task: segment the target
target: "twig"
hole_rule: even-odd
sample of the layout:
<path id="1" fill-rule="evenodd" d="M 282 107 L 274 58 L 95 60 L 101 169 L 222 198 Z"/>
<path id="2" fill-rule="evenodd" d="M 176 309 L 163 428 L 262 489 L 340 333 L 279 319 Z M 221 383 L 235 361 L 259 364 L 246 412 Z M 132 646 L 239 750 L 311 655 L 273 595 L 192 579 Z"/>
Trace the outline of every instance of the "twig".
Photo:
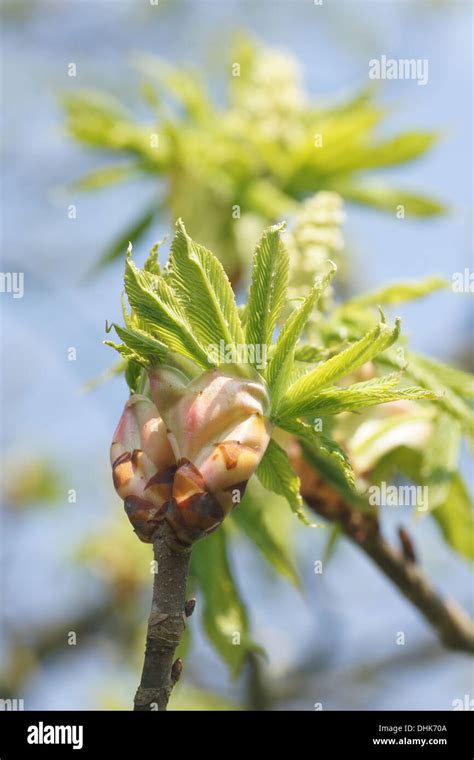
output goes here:
<path id="1" fill-rule="evenodd" d="M 186 547 L 176 542 L 171 531 L 166 523 L 162 523 L 157 531 L 153 544 L 154 548 L 154 557 L 157 564 L 154 578 L 152 606 L 148 622 L 145 656 L 141 680 L 134 701 L 134 711 L 162 711 L 166 710 L 172 689 L 181 675 L 182 663 L 180 659 L 173 662 L 176 648 L 180 642 L 185 629 L 187 615 L 191 614 L 194 607 L 190 602 L 186 603 L 186 591 L 191 553 L 191 547 Z"/>
<path id="2" fill-rule="evenodd" d="M 401 552 L 393 549 L 381 535 L 377 517 L 372 514 L 366 514 L 356 509 L 329 486 L 304 458 L 300 447 L 295 445 L 292 449 L 292 464 L 301 479 L 301 494 L 310 508 L 326 519 L 339 524 L 344 534 L 362 549 L 401 592 L 419 611 L 436 631 L 444 645 L 455 650 L 474 653 L 474 624 L 470 617 L 454 602 L 441 597 L 418 566 Z"/>

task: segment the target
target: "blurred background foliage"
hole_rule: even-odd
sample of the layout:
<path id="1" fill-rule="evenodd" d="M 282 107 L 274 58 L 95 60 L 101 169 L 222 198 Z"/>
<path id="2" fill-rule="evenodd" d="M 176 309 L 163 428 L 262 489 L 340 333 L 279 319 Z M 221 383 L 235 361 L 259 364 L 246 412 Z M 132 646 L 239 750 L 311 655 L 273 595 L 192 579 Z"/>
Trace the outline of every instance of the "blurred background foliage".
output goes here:
<path id="1" fill-rule="evenodd" d="M 370 171 L 406 163 L 421 157 L 433 144 L 437 136 L 433 131 L 414 130 L 399 132 L 387 139 L 379 137 L 376 129 L 387 115 L 387 109 L 378 104 L 373 87 L 331 104 L 312 100 L 304 87 L 298 62 L 294 57 L 241 36 L 233 45 L 227 63 L 226 104 L 220 107 L 214 102 L 209 87 L 193 68 L 175 67 L 151 54 L 134 55 L 134 65 L 141 77 L 140 92 L 153 117 L 146 122 L 137 120 L 133 111 L 124 102 L 104 91 L 69 90 L 62 93 L 68 134 L 84 145 L 122 161 L 93 170 L 74 184 L 75 189 L 92 191 L 141 176 L 146 180 L 155 177 L 161 186 L 156 199 L 111 243 L 100 259 L 101 266 L 121 257 L 130 239 L 135 245 L 163 212 L 170 222 L 179 217 L 185 218 L 191 236 L 220 256 L 232 282 L 238 283 L 262 228 L 294 211 L 305 196 L 320 189 L 336 191 L 346 199 L 393 213 L 401 203 L 407 215 L 432 216 L 443 211 L 440 201 L 396 188 L 389 183 L 369 181 L 365 178 Z"/>
<path id="2" fill-rule="evenodd" d="M 83 334 L 89 329 L 91 343 L 101 336 L 104 318 L 114 310 L 120 272 L 90 281 L 91 271 L 123 259 L 129 239 L 140 251 L 182 215 L 190 234 L 220 256 L 239 294 L 246 285 L 248 257 L 263 226 L 283 217 L 290 223 L 286 239 L 292 262 L 292 295 L 298 299 L 329 255 L 345 275 L 323 304 L 306 337 L 313 350 L 302 349 L 298 359 L 306 366 L 338 351 L 374 323 L 377 304 L 391 309 L 446 290 L 448 272 L 466 258 L 464 249 L 441 276 L 418 277 L 440 268 L 418 252 L 419 243 L 412 227 L 407 243 L 421 267 L 407 272 L 388 242 L 378 286 L 368 293 L 355 292 L 360 266 L 369 268 L 369 249 L 391 234 L 389 218 L 402 203 L 407 214 L 432 224 L 452 199 L 451 188 L 416 169 L 407 189 L 381 169 L 411 166 L 412 160 L 429 154 L 439 131 L 396 126 L 402 105 L 386 107 L 374 89 L 353 87 L 353 94 L 335 97 L 332 73 L 327 69 L 323 96 L 303 86 L 298 58 L 316 63 L 314 38 L 306 30 L 308 8 L 298 16 L 287 54 L 279 49 L 295 16 L 285 5 L 278 20 L 263 2 L 248 18 L 238 2 L 214 16 L 215 5 L 205 5 L 198 36 L 201 47 L 226 24 L 233 50 L 215 53 L 225 81 L 216 86 L 206 65 L 184 66 L 170 39 L 177 25 L 198 23 L 191 3 L 163 4 L 151 22 L 168 34 L 164 57 L 134 52 L 128 74 L 123 50 L 158 48 L 152 34 L 142 47 L 150 11 L 122 8 L 113 19 L 104 2 L 88 12 L 79 1 L 68 10 L 40 2 L 6 7 L 10 53 L 20 38 L 47 47 L 56 29 L 56 49 L 44 65 L 43 83 L 60 85 L 63 115 L 49 104 L 46 123 L 95 153 L 84 176 L 49 199 L 56 206 L 75 201 L 81 218 L 81 192 L 124 184 L 123 195 L 104 202 L 95 195 L 84 225 L 108 234 L 92 234 L 90 249 L 69 290 L 66 285 L 72 264 L 70 226 L 59 227 L 52 237 L 60 256 L 52 260 L 47 242 L 52 226 L 41 228 L 30 274 L 38 299 L 16 327 L 16 340 L 37 339 L 28 324 L 37 305 L 41 316 L 56 325 L 60 340 L 47 360 L 51 373 L 42 387 L 51 409 L 34 435 L 18 423 L 17 438 L 7 439 L 4 497 L 4 560 L 9 580 L 3 590 L 5 605 L 2 696 L 27 696 L 27 706 L 101 707 L 128 710 L 140 667 L 151 583 L 150 552 L 133 535 L 110 486 L 105 449 L 125 396 L 124 383 L 100 385 L 93 399 L 70 405 L 69 399 L 108 359 L 91 348 L 79 374 L 65 377 L 58 358 L 70 343 L 85 345 Z M 185 644 L 186 676 L 173 695 L 171 709 L 311 708 L 318 700 L 331 707 L 425 707 L 433 697 L 413 673 L 435 674 L 448 697 L 431 705 L 449 707 L 452 699 L 468 690 L 463 657 L 441 652 L 431 634 L 393 593 L 388 610 L 386 585 L 333 530 L 300 528 L 282 501 L 255 483 L 232 519 L 213 537 L 196 546 L 191 582 L 200 601 Z M 429 484 L 434 522 L 408 513 L 382 515 L 388 534 L 402 520 L 422 538 L 427 568 L 467 607 L 472 599 L 467 568 L 441 546 L 440 535 L 457 554 L 473 559 L 472 518 L 464 441 L 472 432 L 472 381 L 467 374 L 404 347 L 402 353 L 386 353 L 383 365 L 366 368 L 369 373 L 405 366 L 410 380 L 443 393 L 442 407 L 408 402 L 339 418 L 330 432 L 349 454 L 360 490 L 383 480 Z M 371 58 L 375 40 L 387 38 L 385 25 L 395 17 L 397 30 L 418 29 L 435 13 L 438 35 L 448 17 L 457 34 L 463 22 L 453 9 L 438 10 L 420 7 L 411 17 L 389 6 L 374 13 L 378 23 L 353 26 L 349 37 L 326 8 L 316 36 L 323 50 L 327 31 L 343 38 L 329 50 L 331 58 Z M 84 67 L 91 51 L 74 45 L 92 29 L 99 39 L 102 27 L 111 30 L 111 43 L 89 75 L 95 88 L 52 76 L 51 70 L 79 57 Z M 386 212 L 386 217 L 370 217 L 364 257 L 345 244 L 342 229 L 346 216 L 359 220 L 353 202 Z M 234 35 L 233 6 L 247 27 L 278 46 L 261 45 L 249 34 Z M 468 356 L 465 343 L 453 337 L 437 357 Z M 67 182 L 77 167 L 68 163 L 49 177 L 50 187 Z M 36 174 L 33 190 L 43 189 L 41 142 L 31 158 Z M 10 372 L 17 394 L 25 381 L 25 367 L 14 362 Z M 395 630 L 414 631 L 409 648 L 395 648 Z M 321 557 L 331 561 L 322 585 L 312 566 Z M 32 61 L 15 79 L 36 87 Z M 64 396 L 54 407 L 55 369 L 61 376 Z M 436 192 L 411 190 L 419 173 Z M 102 84 L 114 67 L 121 67 L 110 93 Z M 383 603 L 390 623 L 381 636 L 380 608 Z M 27 419 L 28 404 L 20 393 L 18 408 Z M 234 631 L 242 633 L 241 646 L 228 643 Z M 17 457 L 28 437 L 27 464 Z M 73 655 L 67 636 L 72 630 L 78 636 Z M 94 412 L 81 418 L 82 404 L 93 405 Z M 72 318 L 62 334 L 60 323 L 72 309 Z M 20 188 L 27 167 L 16 167 Z M 124 35 L 123 19 L 129 19 L 132 31 Z M 56 147 L 43 138 L 54 161 Z M 67 494 L 78 485 L 77 504 Z M 397 285 L 383 285 L 397 272 Z M 77 284 L 85 269 L 89 284 Z M 63 277 L 55 262 L 66 261 Z M 77 165 L 89 162 L 82 150 Z M 412 689 L 412 704 L 407 704 L 406 689 Z M 62 459 L 52 441 L 61 441 Z M 105 419 L 94 409 L 106 406 Z M 50 517 L 48 507 L 62 504 Z M 38 571 L 41 589 L 32 576 Z"/>

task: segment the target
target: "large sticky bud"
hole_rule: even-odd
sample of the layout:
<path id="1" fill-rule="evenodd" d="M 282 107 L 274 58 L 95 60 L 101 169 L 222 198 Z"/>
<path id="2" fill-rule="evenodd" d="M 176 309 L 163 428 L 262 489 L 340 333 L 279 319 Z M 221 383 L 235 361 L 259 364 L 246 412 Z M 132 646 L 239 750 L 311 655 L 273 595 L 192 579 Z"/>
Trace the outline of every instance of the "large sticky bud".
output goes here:
<path id="1" fill-rule="evenodd" d="M 151 395 L 166 425 L 169 439 L 176 458 L 177 466 L 172 492 L 172 500 L 165 517 L 174 529 L 179 540 L 190 544 L 218 527 L 230 510 L 240 501 L 247 483 L 259 464 L 270 440 L 271 428 L 268 417 L 269 401 L 267 392 L 259 376 L 243 377 L 221 369 L 206 372 L 189 382 L 179 373 L 169 368 L 161 367 L 150 373 Z"/>
<path id="2" fill-rule="evenodd" d="M 158 524 L 164 517 L 171 494 L 173 480 L 176 469 L 174 454 L 169 443 L 164 422 L 159 416 L 155 406 L 146 396 L 134 395 L 128 400 L 113 437 L 110 453 L 114 484 L 117 492 L 124 501 L 126 512 L 139 538 L 146 542 L 150 542 Z"/>

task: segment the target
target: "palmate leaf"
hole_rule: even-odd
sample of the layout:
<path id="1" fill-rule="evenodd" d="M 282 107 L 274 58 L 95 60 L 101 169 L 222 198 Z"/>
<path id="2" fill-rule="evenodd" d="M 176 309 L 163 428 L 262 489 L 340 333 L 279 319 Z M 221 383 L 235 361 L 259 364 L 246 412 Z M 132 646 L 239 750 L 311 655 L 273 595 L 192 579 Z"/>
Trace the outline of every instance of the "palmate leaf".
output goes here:
<path id="1" fill-rule="evenodd" d="M 285 392 L 290 382 L 294 361 L 295 348 L 311 313 L 315 305 L 327 287 L 338 268 L 330 261 L 331 269 L 326 276 L 315 283 L 310 293 L 298 309 L 294 310 L 283 327 L 277 340 L 266 374 L 268 384 L 272 392 L 272 403 L 277 407 L 280 399 Z"/>
<path id="2" fill-rule="evenodd" d="M 271 439 L 264 455 L 256 471 L 256 474 L 262 484 L 266 489 L 284 497 L 288 502 L 292 510 L 301 521 L 306 525 L 310 526 L 311 524 L 302 509 L 302 499 L 300 493 L 300 482 L 298 477 L 292 468 L 285 450 L 275 441 Z"/>
<path id="3" fill-rule="evenodd" d="M 229 561 L 227 547 L 226 528 L 223 526 L 204 541 L 196 543 L 193 548 L 191 564 L 191 574 L 197 581 L 204 602 L 202 612 L 204 628 L 209 639 L 230 669 L 233 676 L 238 675 L 248 651 L 257 648 L 249 637 L 249 627 L 247 611 L 236 584 Z"/>
<path id="4" fill-rule="evenodd" d="M 233 291 L 224 269 L 216 257 L 202 246 L 194 242 L 186 232 L 183 222 L 178 219 L 176 234 L 172 243 L 170 256 L 166 269 L 167 282 L 172 286 L 177 296 L 191 326 L 203 345 L 218 346 L 222 340 L 226 345 L 244 344 L 244 337 Z"/>
<path id="5" fill-rule="evenodd" d="M 269 228 L 264 232 L 256 248 L 253 261 L 252 276 L 249 292 L 247 313 L 246 334 L 246 341 L 248 345 L 258 346 L 266 346 L 270 344 L 275 327 L 286 297 L 288 282 L 289 261 L 287 252 L 280 238 L 280 233 L 284 225 L 280 224 Z"/>
<path id="6" fill-rule="evenodd" d="M 342 352 L 335 355 L 299 379 L 289 388 L 275 412 L 276 419 L 282 419 L 302 416 L 311 412 L 315 407 L 315 394 L 325 387 L 331 385 L 358 368 L 391 346 L 398 339 L 401 321 L 397 320 L 394 328 L 390 328 L 382 321 L 361 339 Z"/>
<path id="7" fill-rule="evenodd" d="M 155 336 L 171 350 L 181 354 L 191 359 L 201 367 L 207 369 L 214 366 L 208 355 L 205 347 L 198 341 L 183 309 L 172 289 L 162 277 L 157 277 L 148 272 L 138 269 L 129 255 L 126 262 L 125 277 L 125 288 L 130 305 L 136 314 L 144 319 L 153 326 Z"/>

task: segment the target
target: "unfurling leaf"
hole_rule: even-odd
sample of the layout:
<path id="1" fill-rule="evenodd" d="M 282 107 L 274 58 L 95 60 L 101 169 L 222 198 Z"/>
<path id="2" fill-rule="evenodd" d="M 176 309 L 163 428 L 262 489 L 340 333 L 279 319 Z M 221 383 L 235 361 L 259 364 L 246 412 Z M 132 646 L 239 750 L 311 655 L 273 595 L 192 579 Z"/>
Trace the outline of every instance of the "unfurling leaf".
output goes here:
<path id="1" fill-rule="evenodd" d="M 291 385 L 276 410 L 276 417 L 280 419 L 304 415 L 312 412 L 315 407 L 316 394 L 326 387 L 331 385 L 355 370 L 391 346 L 398 339 L 401 323 L 397 320 L 394 328 L 389 328 L 383 321 L 361 339 L 342 352 L 321 363 L 313 370 L 303 376 Z"/>
<path id="2" fill-rule="evenodd" d="M 177 224 L 177 231 L 172 243 L 170 256 L 166 270 L 169 284 L 173 287 L 190 323 L 203 345 L 219 346 L 221 341 L 228 346 L 240 345 L 244 343 L 244 337 L 233 292 L 229 281 L 221 264 L 214 255 L 193 241 L 186 232 L 184 225 L 180 219 Z"/>
<path id="3" fill-rule="evenodd" d="M 298 477 L 292 468 L 285 450 L 280 447 L 274 440 L 270 440 L 269 444 L 257 470 L 257 475 L 260 481 L 265 488 L 282 496 L 287 500 L 292 510 L 303 523 L 307 525 L 311 525 L 302 508 L 302 498 L 300 494 L 300 482 Z"/>
<path id="4" fill-rule="evenodd" d="M 246 340 L 248 344 L 255 346 L 269 345 L 286 297 L 288 282 L 288 276 L 289 264 L 288 255 L 280 237 L 284 225 L 275 225 L 264 232 L 257 246 L 254 256 L 251 282 L 249 292 L 247 312 L 246 335 Z"/>

